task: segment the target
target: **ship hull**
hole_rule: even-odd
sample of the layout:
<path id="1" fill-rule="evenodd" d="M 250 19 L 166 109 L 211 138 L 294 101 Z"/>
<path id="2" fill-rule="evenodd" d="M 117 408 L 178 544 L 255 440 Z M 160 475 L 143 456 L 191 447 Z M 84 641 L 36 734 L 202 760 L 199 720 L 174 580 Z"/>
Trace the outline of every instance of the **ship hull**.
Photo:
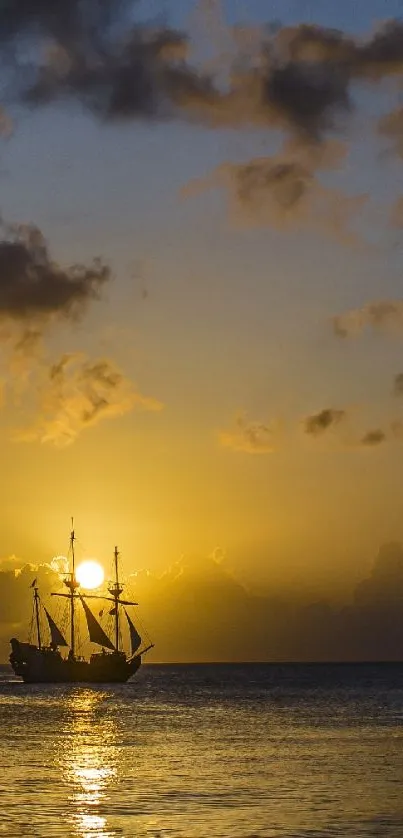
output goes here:
<path id="1" fill-rule="evenodd" d="M 23 679 L 25 683 L 34 684 L 57 683 L 87 683 L 96 684 L 125 683 L 136 673 L 141 664 L 141 655 L 137 655 L 129 659 L 122 653 L 106 653 L 93 655 L 89 661 L 77 659 L 62 658 L 59 652 L 50 648 L 40 649 L 32 644 L 22 643 L 14 638 L 11 641 L 12 652 L 10 656 L 10 662 L 15 674 Z"/>

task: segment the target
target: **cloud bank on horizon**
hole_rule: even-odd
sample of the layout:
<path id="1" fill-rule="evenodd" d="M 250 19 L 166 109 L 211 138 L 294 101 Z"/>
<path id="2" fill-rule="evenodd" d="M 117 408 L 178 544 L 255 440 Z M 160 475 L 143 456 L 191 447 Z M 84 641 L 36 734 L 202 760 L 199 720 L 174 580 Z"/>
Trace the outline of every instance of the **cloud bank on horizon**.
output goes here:
<path id="1" fill-rule="evenodd" d="M 343 605 L 336 605 L 324 599 L 311 600 L 303 590 L 300 597 L 288 597 L 276 590 L 254 592 L 243 585 L 228 569 L 226 560 L 214 555 L 207 557 L 185 556 L 159 576 L 142 570 L 128 579 L 129 583 L 147 614 L 147 620 L 159 638 L 154 658 L 163 661 L 225 661 L 266 660 L 277 661 L 398 660 L 403 640 L 403 617 L 401 607 L 403 592 L 403 547 L 396 542 L 382 546 L 366 577 L 356 585 L 349 602 Z M 14 634 L 27 635 L 32 608 L 32 580 L 37 577 L 42 597 L 46 600 L 51 591 L 61 589 L 61 568 L 54 559 L 48 563 L 35 562 L 28 564 L 14 556 L 0 562 L 0 662 L 6 662 L 9 654 L 9 640 Z M 56 608 L 53 599 L 48 607 Z"/>

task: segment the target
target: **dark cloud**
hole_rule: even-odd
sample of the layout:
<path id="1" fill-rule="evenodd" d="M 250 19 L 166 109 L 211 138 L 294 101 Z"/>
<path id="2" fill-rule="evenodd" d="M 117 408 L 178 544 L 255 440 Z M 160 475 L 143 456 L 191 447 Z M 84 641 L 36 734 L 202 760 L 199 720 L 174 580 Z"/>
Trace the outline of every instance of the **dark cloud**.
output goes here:
<path id="1" fill-rule="evenodd" d="M 296 26 L 285 27 L 277 31 L 277 39 L 281 44 L 283 51 L 291 61 L 304 62 L 308 64 L 319 63 L 324 65 L 331 62 L 339 67 L 352 65 L 356 49 L 356 42 L 341 31 L 336 29 L 331 29 L 312 24 L 302 23 Z"/>
<path id="2" fill-rule="evenodd" d="M 356 82 L 363 81 L 373 83 L 394 75 L 401 75 L 403 71 L 403 23 L 399 20 L 389 20 L 366 40 L 355 39 L 339 31 L 318 26 L 302 24 L 298 26 L 280 28 L 262 45 L 262 53 L 266 60 L 261 60 L 257 70 L 251 70 L 251 75 L 261 83 L 261 94 L 257 109 L 266 110 L 267 120 L 287 130 L 316 142 L 324 138 L 326 132 L 339 126 L 340 118 L 353 110 L 352 85 Z M 398 110 L 382 120 L 379 130 L 397 140 L 399 154 L 402 147 L 402 111 Z"/>
<path id="3" fill-rule="evenodd" d="M 208 96 L 196 102 L 196 113 L 200 121 L 215 126 L 245 127 L 254 125 L 282 130 L 304 142 L 316 143 L 322 141 L 325 133 L 336 125 L 338 115 L 350 111 L 349 79 L 345 71 L 322 60 L 306 61 L 290 57 L 290 44 L 283 36 L 289 30 L 280 30 L 268 40 L 266 28 L 262 33 L 261 43 L 256 43 L 255 49 L 245 57 L 241 51 L 233 59 L 233 64 L 227 67 L 228 85 L 224 86 L 212 82 Z M 288 49 L 283 48 L 286 40 Z M 237 36 L 239 42 L 239 30 Z"/>
<path id="4" fill-rule="evenodd" d="M 90 50 L 76 46 L 67 49 L 58 45 L 48 52 L 46 61 L 39 67 L 36 79 L 29 87 L 25 96 L 31 104 L 46 103 L 58 98 L 74 97 L 104 120 L 162 117 L 173 116 L 176 110 L 191 111 L 199 104 L 208 103 L 215 94 L 213 84 L 209 77 L 195 71 L 186 63 L 187 41 L 185 36 L 173 30 L 138 27 L 132 29 L 122 42 Z"/>
<path id="5" fill-rule="evenodd" d="M 301 24 L 295 27 L 286 27 L 279 31 L 278 36 L 291 60 L 298 61 L 311 65 L 328 66 L 331 72 L 335 70 L 344 71 L 349 80 L 363 78 L 372 81 L 395 74 L 400 74 L 403 69 L 403 25 L 400 20 L 392 19 L 383 24 L 369 37 L 365 40 L 353 38 L 339 30 L 313 25 Z"/>
<path id="6" fill-rule="evenodd" d="M 326 130 L 333 127 L 335 117 L 339 111 L 349 109 L 348 79 L 345 74 L 336 70 L 329 71 L 329 63 L 316 63 L 290 62 L 285 65 L 272 67 L 263 85 L 263 105 L 274 111 L 284 126 L 308 136 L 315 140 L 319 139 Z"/>
<path id="7" fill-rule="evenodd" d="M 194 70 L 187 64 L 188 42 L 186 34 L 166 26 L 133 22 L 136 0 L 31 0 L 4 0 L 0 8 L 0 40 L 3 66 L 12 71 L 12 85 L 19 97 L 33 105 L 73 97 L 102 118 L 117 119 L 171 115 L 174 108 L 192 108 L 194 102 L 208 100 L 214 93 L 212 82 L 203 72 Z"/>
<path id="8" fill-rule="evenodd" d="M 377 330 L 394 331 L 401 331 L 403 327 L 403 300 L 380 300 L 366 304 L 361 308 L 353 309 L 336 316 L 332 320 L 332 326 L 335 335 L 340 338 L 344 338 L 356 336 L 362 333 L 366 327 L 371 327 Z"/>
<path id="9" fill-rule="evenodd" d="M 212 117 L 217 123 L 242 124 L 254 123 L 282 129 L 308 141 L 319 142 L 328 131 L 338 127 L 341 118 L 353 110 L 352 84 L 357 81 L 375 82 L 394 74 L 400 74 L 403 69 L 403 28 L 401 22 L 392 20 L 387 23 L 366 40 L 355 39 L 340 31 L 318 26 L 302 24 L 292 27 L 262 28 L 260 41 L 255 39 L 255 48 L 246 55 L 236 55 L 228 91 L 215 99 Z"/>
<path id="10" fill-rule="evenodd" d="M 319 437 L 331 430 L 336 430 L 347 421 L 348 415 L 346 409 L 338 409 L 328 408 L 309 416 L 303 422 L 305 433 L 313 437 Z M 374 428 L 361 433 L 350 429 L 349 432 L 344 434 L 343 444 L 348 448 L 373 448 L 387 441 L 387 434 L 380 428 Z"/>
<path id="11" fill-rule="evenodd" d="M 136 390 L 130 380 L 109 359 L 90 360 L 78 354 L 65 354 L 47 370 L 44 380 L 38 385 L 39 397 L 37 416 L 29 427 L 16 433 L 14 438 L 20 441 L 34 441 L 49 442 L 59 446 L 63 446 L 73 442 L 83 430 L 96 424 L 103 419 L 120 416 L 136 408 L 151 411 L 162 410 L 162 404 L 154 399 L 143 395 Z"/>
<path id="12" fill-rule="evenodd" d="M 5 43 L 27 37 L 50 36 L 56 38 L 61 42 L 71 42 L 86 35 L 90 39 L 100 38 L 114 24 L 124 17 L 125 12 L 135 5 L 136 0 L 2 0 L 0 8 L 0 41 Z"/>
<path id="13" fill-rule="evenodd" d="M 44 319 L 54 316 L 74 317 L 81 314 L 89 301 L 97 299 L 103 286 L 110 278 L 110 269 L 99 260 L 95 260 L 91 266 L 75 265 L 68 268 L 62 268 L 51 259 L 46 242 L 41 232 L 35 226 L 7 226 L 3 224 L 1 229 L 0 250 L 0 320 L 15 320 L 26 321 L 33 318 Z"/>
<path id="14" fill-rule="evenodd" d="M 361 444 L 365 447 L 375 447 L 383 443 L 388 439 L 385 433 L 382 429 L 373 429 L 366 432 L 363 436 L 361 440 Z"/>
<path id="15" fill-rule="evenodd" d="M 216 95 L 212 112 L 212 121 L 238 125 L 259 124 L 281 129 L 305 142 L 322 142 L 329 131 L 345 127 L 345 119 L 354 111 L 355 103 L 353 87 L 356 82 L 376 83 L 391 76 L 397 77 L 403 73 L 403 23 L 399 20 L 389 20 L 366 39 L 353 38 L 341 31 L 324 27 L 303 24 L 293 27 L 262 28 L 260 41 L 255 39 L 255 47 L 247 56 L 235 55 L 235 71 L 230 74 L 229 89 L 224 94 Z M 380 131 L 395 140 L 397 150 L 402 154 L 402 110 L 398 109 L 380 121 Z"/>
<path id="16" fill-rule="evenodd" d="M 362 44 L 358 43 L 354 51 L 353 75 L 376 81 L 387 76 L 403 73 L 403 23 L 399 20 L 390 20 L 377 30 L 367 42 Z"/>
<path id="17" fill-rule="evenodd" d="M 338 425 L 346 418 L 347 414 L 344 409 L 326 408 L 315 414 L 313 414 L 305 418 L 304 425 L 305 433 L 312 436 L 318 436 L 324 433 L 330 429 Z"/>
<path id="18" fill-rule="evenodd" d="M 37 104 L 68 96 L 74 97 L 103 118 L 124 118 L 162 116 L 178 112 L 184 117 L 215 125 L 242 125 L 261 124 L 280 129 L 311 142 L 321 141 L 328 130 L 337 127 L 339 117 L 352 109 L 351 83 L 358 79 L 373 81 L 401 71 L 403 64 L 402 23 L 391 21 L 365 41 L 356 40 L 339 31 L 305 24 L 294 27 L 262 27 L 252 49 L 241 48 L 240 28 L 233 32 L 232 45 L 216 79 L 190 63 L 190 46 L 186 33 L 168 27 L 134 21 L 135 0 L 41 0 L 9 0 L 0 7 L 0 39 L 3 43 L 3 63 L 20 66 L 18 75 L 23 97 Z M 26 55 L 22 61 L 20 45 L 30 39 L 34 56 L 27 70 Z"/>
<path id="19" fill-rule="evenodd" d="M 262 27 L 251 50 L 242 49 L 239 26 L 235 33 L 228 27 L 233 43 L 225 64 L 226 85 L 214 80 L 199 67 L 193 67 L 188 63 L 190 48 L 186 34 L 166 26 L 134 22 L 136 0 L 5 0 L 0 9 L 0 40 L 3 44 L 3 61 L 20 62 L 22 71 L 26 66 L 26 57 L 22 63 L 19 46 L 30 40 L 39 47 L 27 74 L 22 73 L 23 86 L 28 87 L 31 101 L 37 103 L 72 94 L 101 116 L 110 118 L 160 114 L 168 104 L 177 106 L 186 117 L 192 114 L 202 121 L 218 124 L 264 123 L 316 141 L 337 122 L 338 116 L 351 110 L 351 83 L 358 78 L 373 81 L 403 70 L 402 23 L 391 20 L 363 42 L 340 31 L 306 24 L 293 27 Z"/>

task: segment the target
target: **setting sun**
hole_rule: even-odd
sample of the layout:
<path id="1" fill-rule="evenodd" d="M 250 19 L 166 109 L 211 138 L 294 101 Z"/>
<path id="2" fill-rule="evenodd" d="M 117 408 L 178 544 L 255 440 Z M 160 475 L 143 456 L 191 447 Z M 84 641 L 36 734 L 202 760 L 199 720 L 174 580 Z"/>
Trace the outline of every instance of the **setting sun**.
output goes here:
<path id="1" fill-rule="evenodd" d="M 101 565 L 97 561 L 91 560 L 85 560 L 76 568 L 76 576 L 77 580 L 82 587 L 88 589 L 94 589 L 99 587 L 104 580 L 104 571 Z"/>

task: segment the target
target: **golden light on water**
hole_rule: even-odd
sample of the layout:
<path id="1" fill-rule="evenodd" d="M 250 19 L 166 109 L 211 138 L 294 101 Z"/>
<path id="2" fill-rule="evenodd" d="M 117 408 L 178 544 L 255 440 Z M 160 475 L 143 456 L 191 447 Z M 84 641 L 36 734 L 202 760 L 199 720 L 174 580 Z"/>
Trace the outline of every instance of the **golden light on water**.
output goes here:
<path id="1" fill-rule="evenodd" d="M 76 567 L 76 577 L 79 583 L 83 588 L 90 589 L 96 589 L 103 583 L 105 576 L 103 567 L 95 560 L 85 560 Z"/>
<path id="2" fill-rule="evenodd" d="M 70 820 L 74 830 L 73 834 L 79 838 L 115 838 L 116 833 L 108 827 L 107 818 L 101 809 L 108 804 L 110 789 L 116 780 L 117 772 L 118 754 L 115 739 L 115 730 L 113 722 L 109 719 L 100 721 L 98 717 L 99 707 L 104 697 L 101 693 L 81 690 L 73 693 L 68 703 L 69 711 L 69 723 L 64 738 L 59 765 L 68 793 Z"/>

